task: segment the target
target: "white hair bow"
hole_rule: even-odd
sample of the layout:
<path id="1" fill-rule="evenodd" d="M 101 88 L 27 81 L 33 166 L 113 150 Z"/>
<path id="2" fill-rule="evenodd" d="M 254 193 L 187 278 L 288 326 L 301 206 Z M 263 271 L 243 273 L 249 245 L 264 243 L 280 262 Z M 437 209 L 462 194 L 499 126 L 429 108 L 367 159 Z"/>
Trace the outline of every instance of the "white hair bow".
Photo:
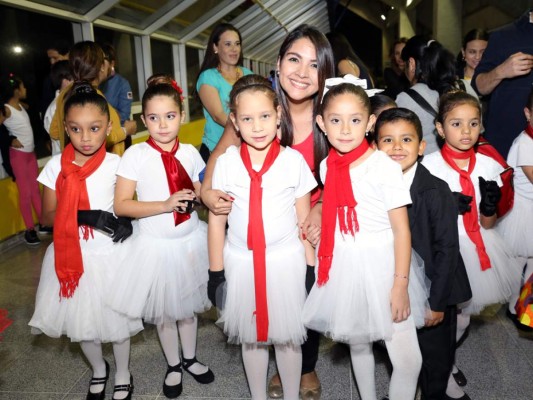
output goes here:
<path id="1" fill-rule="evenodd" d="M 358 78 L 351 74 L 347 74 L 342 77 L 331 78 L 325 79 L 325 85 L 322 100 L 328 91 L 335 86 L 345 83 L 354 84 L 352 85 L 358 86 L 364 89 L 368 96 L 371 97 L 378 93 L 382 92 L 385 89 L 367 89 L 367 80 Z"/>

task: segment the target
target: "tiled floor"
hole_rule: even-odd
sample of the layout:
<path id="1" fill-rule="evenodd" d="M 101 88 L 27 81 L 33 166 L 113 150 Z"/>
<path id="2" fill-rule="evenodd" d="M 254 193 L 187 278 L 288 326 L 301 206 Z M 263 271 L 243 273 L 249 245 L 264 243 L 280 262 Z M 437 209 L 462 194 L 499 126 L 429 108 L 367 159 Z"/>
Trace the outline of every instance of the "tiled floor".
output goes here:
<path id="1" fill-rule="evenodd" d="M 0 309 L 7 309 L 14 322 L 0 337 L 0 399 L 35 400 L 84 399 L 91 373 L 78 345 L 65 338 L 57 339 L 31 335 L 27 323 L 32 315 L 34 296 L 39 277 L 41 259 L 50 240 L 45 239 L 39 247 L 30 248 L 22 243 L 8 250 L 0 250 Z M 507 319 L 502 308 L 496 315 L 473 320 L 469 337 L 458 351 L 458 363 L 469 380 L 466 390 L 473 400 L 533 400 L 533 335 L 520 334 Z M 198 358 L 210 366 L 216 374 L 215 382 L 206 386 L 198 384 L 189 376 L 185 376 L 182 399 L 245 399 L 250 397 L 243 371 L 239 347 L 226 344 L 223 333 L 214 325 L 215 315 L 209 312 L 201 315 L 198 336 Z M 134 377 L 134 399 L 165 399 L 161 387 L 166 367 L 154 328 L 148 324 L 145 330 L 132 339 L 131 370 Z M 317 370 L 323 385 L 322 399 L 359 399 L 351 371 L 348 353 L 345 347 L 323 338 Z M 385 352 L 376 345 L 378 399 L 387 393 L 389 368 Z M 111 348 L 108 344 L 105 348 L 106 359 L 112 360 Z M 275 362 L 271 361 L 270 374 L 274 369 Z M 109 394 L 113 384 L 111 379 L 108 389 Z"/>

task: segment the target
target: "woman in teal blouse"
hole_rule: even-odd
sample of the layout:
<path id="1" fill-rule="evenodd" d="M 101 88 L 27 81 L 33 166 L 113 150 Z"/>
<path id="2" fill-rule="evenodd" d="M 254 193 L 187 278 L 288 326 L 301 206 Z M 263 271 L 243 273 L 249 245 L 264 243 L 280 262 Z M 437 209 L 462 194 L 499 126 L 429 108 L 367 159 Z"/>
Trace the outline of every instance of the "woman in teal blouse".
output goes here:
<path id="1" fill-rule="evenodd" d="M 203 111 L 206 121 L 200 152 L 205 162 L 222 135 L 229 113 L 228 105 L 230 92 L 234 83 L 241 77 L 253 73 L 248 69 L 241 66 L 243 58 L 240 33 L 232 24 L 223 23 L 218 25 L 213 29 L 207 45 L 205 57 L 197 80 L 196 89 L 203 106 Z"/>

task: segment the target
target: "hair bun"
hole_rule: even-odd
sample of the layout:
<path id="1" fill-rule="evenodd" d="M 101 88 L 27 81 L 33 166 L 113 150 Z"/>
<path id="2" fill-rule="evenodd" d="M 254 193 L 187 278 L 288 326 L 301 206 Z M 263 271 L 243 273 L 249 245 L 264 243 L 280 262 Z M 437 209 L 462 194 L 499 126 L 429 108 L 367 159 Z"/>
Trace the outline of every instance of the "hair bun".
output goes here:
<path id="1" fill-rule="evenodd" d="M 74 94 L 87 94 L 96 93 L 96 91 L 92 85 L 89 82 L 85 81 L 78 81 L 73 84 L 72 90 Z"/>

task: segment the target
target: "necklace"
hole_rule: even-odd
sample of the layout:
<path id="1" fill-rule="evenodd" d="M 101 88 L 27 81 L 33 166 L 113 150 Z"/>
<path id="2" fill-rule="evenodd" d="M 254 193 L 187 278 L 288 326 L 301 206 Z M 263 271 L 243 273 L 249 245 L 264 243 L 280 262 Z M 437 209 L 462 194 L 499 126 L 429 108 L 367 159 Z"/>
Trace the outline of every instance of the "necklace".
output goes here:
<path id="1" fill-rule="evenodd" d="M 234 76 L 230 75 L 224 73 L 221 68 L 219 64 L 216 69 L 221 75 L 221 76 L 229 82 L 235 83 L 242 75 L 241 69 L 238 67 L 236 67 L 235 74 Z"/>

